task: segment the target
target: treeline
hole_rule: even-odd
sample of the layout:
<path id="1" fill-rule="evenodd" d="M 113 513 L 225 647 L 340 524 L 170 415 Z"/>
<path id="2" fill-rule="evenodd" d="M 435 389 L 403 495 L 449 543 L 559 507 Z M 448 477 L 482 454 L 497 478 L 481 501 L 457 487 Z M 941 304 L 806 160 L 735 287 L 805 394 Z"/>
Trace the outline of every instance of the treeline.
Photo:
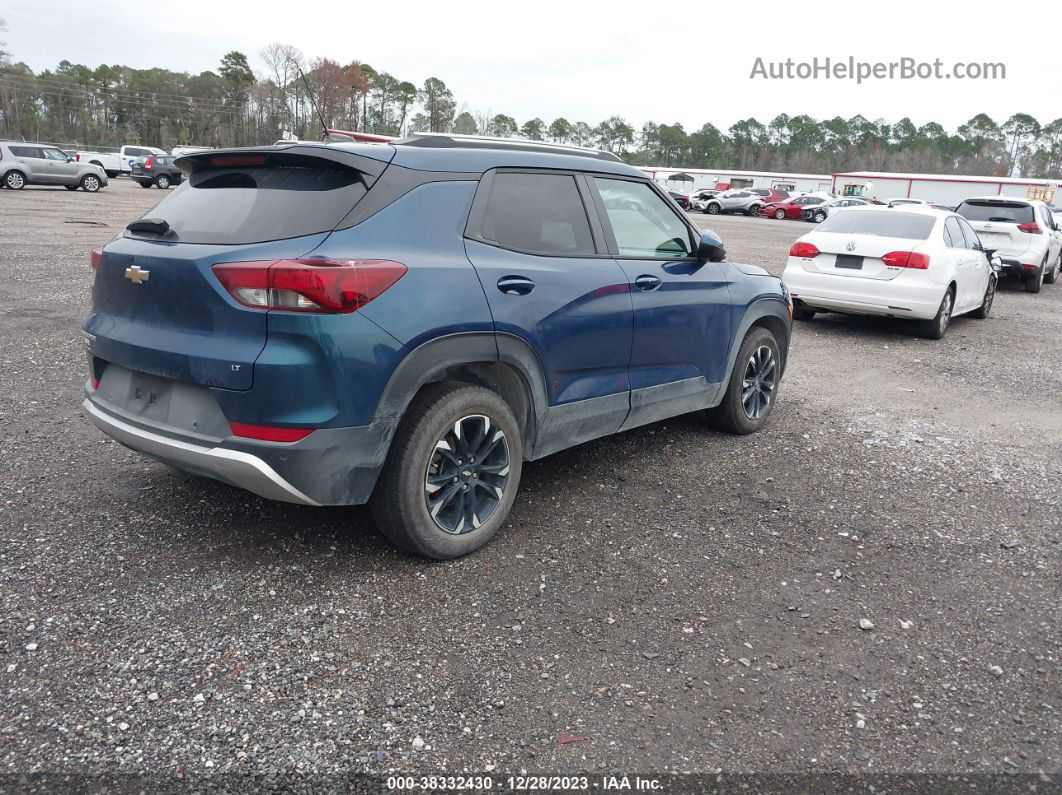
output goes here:
<path id="1" fill-rule="evenodd" d="M 1000 123 L 981 113 L 953 132 L 934 122 L 916 126 L 908 117 L 893 123 L 859 116 L 818 120 L 806 115 L 779 115 L 765 124 L 751 117 L 722 130 L 710 123 L 688 133 L 681 124 L 646 123 L 638 130 L 618 115 L 592 125 L 582 121 L 530 119 L 521 122 L 508 115 L 478 112 L 459 105 L 451 89 L 435 76 L 418 85 L 356 60 L 344 65 L 327 58 L 308 58 L 290 45 L 272 44 L 260 53 L 267 71 L 256 75 L 243 52 L 226 53 L 216 70 L 195 74 L 104 65 L 93 68 L 67 61 L 38 74 L 0 54 L 0 136 L 83 146 L 115 146 L 138 143 L 169 148 L 179 144 L 236 146 L 272 143 L 286 131 L 302 138 L 319 139 L 321 125 L 391 135 L 420 131 L 452 132 L 555 141 L 607 149 L 634 164 L 821 173 L 857 170 L 1062 177 L 1062 118 L 1044 124 L 1027 114 L 1018 114 Z"/>

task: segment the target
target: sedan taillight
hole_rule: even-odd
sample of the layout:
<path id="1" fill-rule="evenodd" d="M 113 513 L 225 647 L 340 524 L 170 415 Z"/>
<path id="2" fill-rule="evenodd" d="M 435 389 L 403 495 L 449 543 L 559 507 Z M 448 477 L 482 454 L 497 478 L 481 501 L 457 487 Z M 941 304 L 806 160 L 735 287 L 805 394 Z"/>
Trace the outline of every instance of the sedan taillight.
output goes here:
<path id="1" fill-rule="evenodd" d="M 809 242 L 797 242 L 793 244 L 789 252 L 789 256 L 793 257 L 810 258 L 815 258 L 820 254 L 820 250 L 814 245 Z"/>
<path id="2" fill-rule="evenodd" d="M 214 264 L 212 270 L 225 289 L 242 305 L 256 309 L 328 314 L 351 313 L 373 300 L 396 283 L 407 271 L 406 265 L 392 261 L 372 259 L 296 259 L 292 260 L 271 260 Z"/>
<path id="3" fill-rule="evenodd" d="M 895 251 L 883 254 L 882 259 L 887 266 L 894 267 L 903 267 L 917 269 L 927 269 L 930 262 L 930 256 L 916 252 Z"/>

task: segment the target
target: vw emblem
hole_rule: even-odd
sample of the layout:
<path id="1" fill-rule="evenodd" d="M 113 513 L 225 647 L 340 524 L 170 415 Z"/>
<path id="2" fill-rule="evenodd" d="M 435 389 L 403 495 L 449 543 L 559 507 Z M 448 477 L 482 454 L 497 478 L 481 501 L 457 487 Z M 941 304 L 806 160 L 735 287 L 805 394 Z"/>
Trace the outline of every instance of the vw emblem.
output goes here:
<path id="1" fill-rule="evenodd" d="M 855 242 L 848 242 L 846 245 L 846 250 L 850 252 L 854 251 L 856 247 L 856 246 Z"/>

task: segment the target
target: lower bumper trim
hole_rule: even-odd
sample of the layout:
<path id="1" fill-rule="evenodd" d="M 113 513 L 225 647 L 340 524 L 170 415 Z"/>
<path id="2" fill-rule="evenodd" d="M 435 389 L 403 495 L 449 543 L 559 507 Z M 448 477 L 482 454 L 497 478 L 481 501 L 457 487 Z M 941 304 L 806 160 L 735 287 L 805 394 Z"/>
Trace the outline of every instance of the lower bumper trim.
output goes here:
<path id="1" fill-rule="evenodd" d="M 269 499 L 311 506 L 321 505 L 282 477 L 262 459 L 249 453 L 218 447 L 206 447 L 174 439 L 133 426 L 103 411 L 86 398 L 82 405 L 89 419 L 104 432 L 128 447 L 151 456 L 180 469 L 217 479 Z"/>

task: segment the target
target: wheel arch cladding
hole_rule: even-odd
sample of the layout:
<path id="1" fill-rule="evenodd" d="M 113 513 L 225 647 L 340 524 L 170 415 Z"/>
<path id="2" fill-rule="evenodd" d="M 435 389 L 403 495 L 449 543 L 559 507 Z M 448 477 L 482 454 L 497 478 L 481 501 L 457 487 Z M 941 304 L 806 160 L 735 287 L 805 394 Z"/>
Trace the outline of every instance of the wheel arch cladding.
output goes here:
<path id="1" fill-rule="evenodd" d="M 525 458 L 532 451 L 542 415 L 546 408 L 545 380 L 536 356 L 525 342 L 513 337 L 484 332 L 449 334 L 422 344 L 408 354 L 395 369 L 382 394 L 376 412 L 376 419 L 401 418 L 416 395 L 429 384 L 450 381 L 484 386 L 498 393 L 509 405 L 521 429 Z"/>
<path id="2" fill-rule="evenodd" d="M 762 327 L 774 334 L 778 342 L 783 375 L 788 361 L 788 350 L 791 337 L 791 326 L 787 304 L 778 296 L 765 296 L 751 303 L 745 311 L 734 335 L 727 363 L 727 382 L 731 376 L 737 355 L 746 336 L 753 327 Z"/>

